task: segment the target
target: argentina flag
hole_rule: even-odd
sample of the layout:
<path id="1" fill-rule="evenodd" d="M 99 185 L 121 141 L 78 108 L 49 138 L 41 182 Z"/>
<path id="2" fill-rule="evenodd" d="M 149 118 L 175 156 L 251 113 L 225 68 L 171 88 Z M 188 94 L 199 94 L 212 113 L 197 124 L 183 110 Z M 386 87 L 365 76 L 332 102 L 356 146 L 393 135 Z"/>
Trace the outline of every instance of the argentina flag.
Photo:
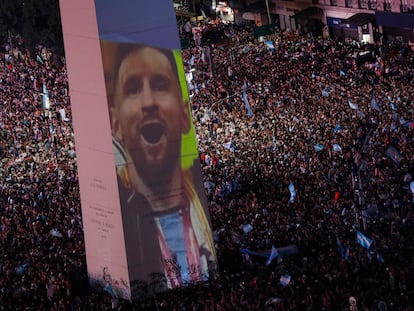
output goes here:
<path id="1" fill-rule="evenodd" d="M 318 152 L 322 151 L 324 149 L 323 145 L 319 144 L 315 144 L 314 147 L 315 151 Z"/>
<path id="2" fill-rule="evenodd" d="M 294 203 L 294 200 L 296 196 L 296 191 L 293 183 L 291 182 L 288 187 L 289 190 L 291 195 L 290 196 L 290 201 L 289 201 L 290 203 Z"/>
<path id="3" fill-rule="evenodd" d="M 374 95 L 371 100 L 371 107 L 375 110 L 379 112 L 381 112 L 381 108 L 380 108 L 379 104 L 376 99 Z"/>
<path id="4" fill-rule="evenodd" d="M 46 109 L 50 109 L 50 105 L 49 94 L 47 88 L 45 84 L 43 84 L 43 94 L 42 92 L 43 98 L 43 108 Z"/>
<path id="5" fill-rule="evenodd" d="M 245 107 L 247 111 L 247 116 L 250 117 L 254 114 L 253 113 L 251 107 L 249 103 L 249 99 L 248 101 L 246 90 L 243 90 L 242 96 L 243 102 L 244 100 Z"/>
<path id="6" fill-rule="evenodd" d="M 279 256 L 279 254 L 276 248 L 272 245 L 272 247 L 270 255 L 267 261 L 266 262 L 266 266 L 269 266 L 273 260 Z"/>
<path id="7" fill-rule="evenodd" d="M 334 152 L 342 153 L 342 149 L 339 144 L 333 144 L 332 149 Z"/>
<path id="8" fill-rule="evenodd" d="M 348 101 L 350 108 L 355 110 L 359 108 L 358 106 L 359 105 L 354 103 L 350 100 L 348 100 Z"/>
<path id="9" fill-rule="evenodd" d="M 369 249 L 373 241 L 374 240 L 370 239 L 364 235 L 364 234 L 359 231 L 357 231 L 357 242 L 362 246 L 367 249 Z"/>

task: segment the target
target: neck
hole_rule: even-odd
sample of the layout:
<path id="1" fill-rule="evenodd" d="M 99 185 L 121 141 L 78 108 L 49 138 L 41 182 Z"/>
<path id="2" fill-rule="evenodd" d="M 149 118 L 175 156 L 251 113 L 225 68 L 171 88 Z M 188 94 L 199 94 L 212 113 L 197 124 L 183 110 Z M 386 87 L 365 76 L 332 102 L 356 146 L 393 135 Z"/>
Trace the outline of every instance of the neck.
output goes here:
<path id="1" fill-rule="evenodd" d="M 183 204 L 184 192 L 181 173 L 181 169 L 177 167 L 170 176 L 159 179 L 151 184 L 145 183 L 137 174 L 134 168 L 131 180 L 133 188 L 138 192 L 145 196 L 151 206 L 154 213 L 158 213 L 167 212 L 173 210 L 178 206 Z"/>

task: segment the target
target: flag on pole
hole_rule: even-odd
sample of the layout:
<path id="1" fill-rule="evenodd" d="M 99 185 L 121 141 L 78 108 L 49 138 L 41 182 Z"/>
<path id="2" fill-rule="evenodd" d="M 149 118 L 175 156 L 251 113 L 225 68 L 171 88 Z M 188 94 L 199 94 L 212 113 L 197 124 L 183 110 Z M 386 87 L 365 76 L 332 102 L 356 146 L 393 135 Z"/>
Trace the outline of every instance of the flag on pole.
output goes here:
<path id="1" fill-rule="evenodd" d="M 252 230 L 253 230 L 253 226 L 249 224 L 247 224 L 243 226 L 242 229 L 246 235 L 247 234 Z"/>
<path id="2" fill-rule="evenodd" d="M 374 95 L 371 100 L 371 107 L 375 110 L 379 112 L 381 112 L 381 109 Z"/>
<path id="3" fill-rule="evenodd" d="M 278 303 L 282 301 L 282 298 L 276 297 L 272 297 L 274 298 L 270 298 L 265 302 L 265 306 L 269 306 L 269 305 Z"/>
<path id="4" fill-rule="evenodd" d="M 322 151 L 324 149 L 323 145 L 319 144 L 315 144 L 314 147 L 315 151 L 318 152 Z"/>
<path id="5" fill-rule="evenodd" d="M 50 105 L 49 96 L 47 88 L 45 84 L 43 84 L 43 94 L 42 92 L 43 98 L 43 108 L 46 109 L 50 109 Z"/>
<path id="6" fill-rule="evenodd" d="M 281 276 L 280 280 L 280 284 L 284 287 L 288 285 L 289 284 L 291 280 L 291 276 L 287 273 L 286 274 Z"/>
<path id="7" fill-rule="evenodd" d="M 272 51 L 276 50 L 275 49 L 275 47 L 273 41 L 269 40 L 265 42 L 268 49 Z"/>
<path id="8" fill-rule="evenodd" d="M 267 261 L 266 262 L 266 266 L 269 266 L 274 259 L 279 256 L 277 249 L 272 245 L 272 247 L 270 255 Z"/>
<path id="9" fill-rule="evenodd" d="M 43 62 L 42 58 L 38 55 L 36 55 L 36 59 L 38 63 L 43 64 Z"/>
<path id="10" fill-rule="evenodd" d="M 229 141 L 230 142 L 224 143 L 224 148 L 231 151 L 231 152 L 235 152 L 234 151 L 233 139 L 231 137 Z"/>
<path id="11" fill-rule="evenodd" d="M 289 190 L 291 195 L 290 196 L 290 201 L 288 202 L 293 203 L 294 203 L 294 200 L 296 196 L 296 192 L 293 182 L 291 182 L 288 187 Z"/>
<path id="12" fill-rule="evenodd" d="M 380 263 L 384 263 L 385 262 L 383 257 L 382 256 L 379 252 L 376 253 L 377 261 Z"/>
<path id="13" fill-rule="evenodd" d="M 345 251 L 344 256 L 345 261 L 349 261 L 350 259 L 349 248 L 347 247 Z"/>
<path id="14" fill-rule="evenodd" d="M 342 153 L 342 150 L 339 144 L 333 144 L 332 149 L 334 152 Z"/>
<path id="15" fill-rule="evenodd" d="M 351 100 L 348 100 L 348 101 L 350 108 L 355 110 L 358 109 L 358 104 L 353 103 Z"/>
<path id="16" fill-rule="evenodd" d="M 20 274 L 24 273 L 29 264 L 26 262 L 25 262 L 19 266 L 15 269 L 16 273 L 16 274 L 20 275 Z"/>
<path id="17" fill-rule="evenodd" d="M 340 256 L 342 259 L 345 253 L 345 250 L 338 236 L 336 236 L 336 243 L 338 248 L 339 254 L 340 252 Z"/>
<path id="18" fill-rule="evenodd" d="M 400 117 L 399 122 L 400 122 L 400 126 L 403 127 L 413 127 L 414 122 L 412 121 L 406 120 L 402 117 Z"/>
<path id="19" fill-rule="evenodd" d="M 62 120 L 67 122 L 68 121 L 70 120 L 66 117 L 66 112 L 64 108 L 60 108 L 62 109 L 59 109 L 59 112 Z"/>
<path id="20" fill-rule="evenodd" d="M 51 235 L 55 237 L 61 238 L 64 236 L 56 229 L 52 229 L 50 232 Z"/>
<path id="21" fill-rule="evenodd" d="M 367 249 L 369 249 L 373 241 L 373 240 L 365 236 L 362 232 L 358 231 L 357 232 L 357 242 L 362 246 Z"/>
<path id="22" fill-rule="evenodd" d="M 253 115 L 249 102 L 247 96 L 246 90 L 244 88 L 242 95 L 243 100 L 245 105 L 245 107 L 247 111 L 247 116 L 250 117 Z"/>
<path id="23" fill-rule="evenodd" d="M 365 118 L 365 114 L 363 113 L 364 112 L 359 109 L 357 109 L 357 113 L 358 115 L 361 119 Z"/>
<path id="24" fill-rule="evenodd" d="M 335 134 L 339 132 L 341 129 L 340 123 L 338 123 L 335 127 L 333 131 L 334 131 Z"/>
<path id="25" fill-rule="evenodd" d="M 118 297 L 111 284 L 109 283 L 107 283 L 104 288 L 104 291 L 108 292 L 112 297 L 113 298 L 118 298 Z"/>

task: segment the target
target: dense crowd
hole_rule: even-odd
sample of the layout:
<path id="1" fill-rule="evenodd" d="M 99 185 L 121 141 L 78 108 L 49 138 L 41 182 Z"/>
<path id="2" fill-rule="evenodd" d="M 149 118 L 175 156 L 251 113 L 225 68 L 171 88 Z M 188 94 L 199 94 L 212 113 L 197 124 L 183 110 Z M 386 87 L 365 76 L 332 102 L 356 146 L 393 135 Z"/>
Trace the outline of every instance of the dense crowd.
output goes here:
<path id="1" fill-rule="evenodd" d="M 64 59 L 46 47 L 38 46 L 34 56 L 23 48 L 23 40 L 18 37 L 3 46 L 0 64 L 1 129 L 0 264 L 0 310 L 102 310 L 114 308 L 127 310 L 333 310 L 412 310 L 414 293 L 414 260 L 413 196 L 409 183 L 414 180 L 414 70 L 413 53 L 408 47 L 377 44 L 362 46 L 326 39 L 280 33 L 267 38 L 273 45 L 253 38 L 251 29 L 226 29 L 233 43 L 226 47 L 192 47 L 182 53 L 188 75 L 192 109 L 219 263 L 219 277 L 215 280 L 149 297 L 133 304 L 125 301 L 115 302 L 107 292 L 88 288 L 74 144 Z M 281 253 L 268 266 L 265 258 L 256 254 L 271 249 L 273 244 Z M 373 240 L 369 250 L 357 243 L 357 230 Z M 296 250 L 287 255 L 281 251 L 284 246 Z M 50 108 L 44 95 L 47 89 Z"/>

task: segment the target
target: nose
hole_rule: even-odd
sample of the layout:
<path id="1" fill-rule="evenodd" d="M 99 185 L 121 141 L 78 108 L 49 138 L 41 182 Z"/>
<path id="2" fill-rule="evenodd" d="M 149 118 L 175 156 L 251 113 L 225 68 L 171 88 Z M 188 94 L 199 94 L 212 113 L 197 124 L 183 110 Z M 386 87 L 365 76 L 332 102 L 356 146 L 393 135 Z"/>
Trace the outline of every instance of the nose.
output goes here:
<path id="1" fill-rule="evenodd" d="M 142 95 L 142 108 L 143 112 L 152 112 L 158 110 L 158 106 L 155 94 L 152 89 L 150 84 L 148 80 L 143 86 Z"/>

